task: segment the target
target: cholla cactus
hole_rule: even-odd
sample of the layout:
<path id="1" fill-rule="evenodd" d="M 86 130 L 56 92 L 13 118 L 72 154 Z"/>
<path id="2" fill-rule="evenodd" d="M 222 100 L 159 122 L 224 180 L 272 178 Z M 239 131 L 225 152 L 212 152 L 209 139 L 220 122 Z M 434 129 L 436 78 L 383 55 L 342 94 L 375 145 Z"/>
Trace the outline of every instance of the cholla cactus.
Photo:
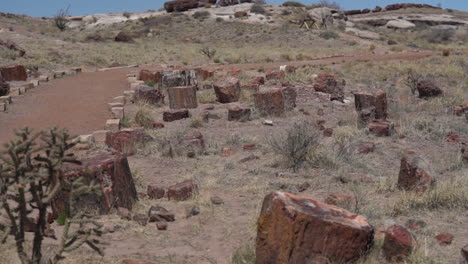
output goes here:
<path id="1" fill-rule="evenodd" d="M 33 133 L 30 129 L 26 128 L 16 132 L 16 139 L 5 145 L 5 150 L 0 153 L 0 214 L 5 213 L 10 225 L 6 229 L 5 236 L 1 239 L 2 243 L 6 242 L 10 234 L 14 237 L 18 255 L 23 264 L 36 264 L 44 262 L 42 255 L 42 243 L 46 226 L 47 210 L 53 200 L 65 186 L 71 186 L 69 207 L 70 218 L 66 219 L 64 233 L 59 247 L 52 258 L 45 260 L 46 263 L 55 263 L 64 258 L 63 254 L 71 251 L 86 243 L 102 255 L 102 251 L 98 246 L 99 242 L 96 238 L 101 235 L 100 225 L 92 220 L 91 216 L 83 212 L 74 212 L 73 203 L 77 196 L 84 193 L 95 193 L 100 192 L 95 184 L 85 185 L 82 178 L 69 182 L 64 176 L 62 168 L 65 163 L 80 163 L 69 152 L 75 145 L 67 131 L 53 128 L 46 132 Z M 32 242 L 32 251 L 29 255 L 25 249 L 25 228 L 27 224 L 32 224 L 34 228 L 34 238 Z M 29 217 L 35 214 L 35 218 Z"/>

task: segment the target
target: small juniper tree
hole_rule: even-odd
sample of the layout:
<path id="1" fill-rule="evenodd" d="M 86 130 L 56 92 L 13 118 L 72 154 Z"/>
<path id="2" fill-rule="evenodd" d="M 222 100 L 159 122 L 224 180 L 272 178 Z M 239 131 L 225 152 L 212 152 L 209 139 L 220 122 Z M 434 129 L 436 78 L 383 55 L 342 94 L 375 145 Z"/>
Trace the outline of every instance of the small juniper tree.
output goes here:
<path id="1" fill-rule="evenodd" d="M 92 183 L 86 186 L 82 177 L 71 182 L 64 178 L 63 165 L 67 163 L 79 163 L 70 152 L 74 145 L 69 134 L 64 130 L 53 128 L 46 132 L 33 133 L 30 129 L 26 128 L 16 132 L 16 139 L 5 145 L 5 150 L 0 153 L 0 213 L 6 214 L 9 224 L 1 241 L 5 243 L 10 235 L 14 237 L 16 250 L 22 264 L 56 263 L 64 258 L 64 254 L 73 250 L 85 244 L 102 254 L 97 238 L 101 235 L 100 225 L 93 220 L 90 215 L 82 211 L 78 213 L 74 207 L 74 200 L 80 195 L 87 193 L 99 193 L 97 186 Z M 69 199 L 67 211 L 71 212 L 65 222 L 65 226 L 59 249 L 49 258 L 43 260 L 42 251 L 42 243 L 45 236 L 44 232 L 47 224 L 47 210 L 53 201 L 65 186 L 69 186 Z M 29 255 L 26 251 L 25 227 L 29 224 L 33 224 L 34 236 L 32 243 L 32 251 Z"/>

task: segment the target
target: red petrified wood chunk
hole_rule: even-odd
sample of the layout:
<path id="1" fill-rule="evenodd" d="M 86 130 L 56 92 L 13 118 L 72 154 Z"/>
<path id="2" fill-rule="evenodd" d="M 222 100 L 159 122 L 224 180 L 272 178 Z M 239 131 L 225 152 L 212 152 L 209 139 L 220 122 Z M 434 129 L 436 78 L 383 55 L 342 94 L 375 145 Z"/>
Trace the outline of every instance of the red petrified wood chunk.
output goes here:
<path id="1" fill-rule="evenodd" d="M 258 222 L 258 229 L 256 247 L 256 263 L 293 263 L 297 264 L 316 263 L 347 263 L 356 261 L 367 252 L 373 241 L 374 229 L 363 216 L 354 214 L 340 208 L 306 197 L 283 192 L 272 192 L 265 197 Z"/>
<path id="2" fill-rule="evenodd" d="M 27 73 L 25 67 L 21 65 L 14 65 L 10 66 L 0 67 L 0 72 L 3 77 L 4 80 L 9 82 L 10 81 L 26 81 L 27 79 Z"/>
<path id="3" fill-rule="evenodd" d="M 138 200 L 135 186 L 128 162 L 126 157 L 118 153 L 104 153 L 83 160 L 81 165 L 70 164 L 64 167 L 65 177 L 69 179 L 75 179 L 79 177 L 83 177 L 88 181 L 94 181 L 101 185 L 102 196 L 92 195 L 84 196 L 76 206 L 81 207 L 94 208 L 102 214 L 108 213 L 113 207 L 122 207 L 131 210 L 134 203 Z M 53 213 L 56 218 L 61 212 L 66 212 L 69 192 L 63 190 L 52 202 Z"/>
<path id="4" fill-rule="evenodd" d="M 397 186 L 398 188 L 406 190 L 413 190 L 419 192 L 424 191 L 431 187 L 433 182 L 433 178 L 430 171 L 429 164 L 423 159 L 419 157 L 414 154 L 406 154 L 401 159 L 400 168 Z"/>
<path id="5" fill-rule="evenodd" d="M 398 225 L 392 225 L 386 230 L 385 234 L 384 243 L 382 249 L 385 257 L 388 261 L 395 262 L 400 262 L 405 261 L 410 254 L 411 254 L 417 243 L 417 242 L 411 233 L 407 229 L 402 226 Z"/>
<path id="6" fill-rule="evenodd" d="M 175 110 L 165 111 L 163 114 L 163 121 L 167 122 L 171 122 L 187 118 L 189 118 L 189 111 L 186 109 L 178 109 L 180 110 Z"/>
<path id="7" fill-rule="evenodd" d="M 180 201 L 187 200 L 198 194 L 198 185 L 192 180 L 186 180 L 186 181 L 179 183 L 168 188 L 167 195 L 169 200 L 173 200 Z"/>
<path id="8" fill-rule="evenodd" d="M 236 102 L 239 100 L 240 96 L 240 80 L 234 77 L 227 77 L 222 80 L 213 83 L 213 85 L 216 95 L 217 98 L 220 103 L 229 103 Z"/>

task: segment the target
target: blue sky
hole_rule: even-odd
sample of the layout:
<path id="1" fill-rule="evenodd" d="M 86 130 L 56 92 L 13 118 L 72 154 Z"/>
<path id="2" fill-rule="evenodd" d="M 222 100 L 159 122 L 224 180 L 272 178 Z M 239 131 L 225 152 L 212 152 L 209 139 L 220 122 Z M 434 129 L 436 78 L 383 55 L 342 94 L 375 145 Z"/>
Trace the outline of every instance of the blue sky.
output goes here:
<path id="1" fill-rule="evenodd" d="M 73 15 L 79 15 L 101 13 L 127 12 L 145 11 L 149 9 L 156 10 L 163 6 L 164 0 L 134 0 L 130 1 L 126 0 L 12 0 L 0 0 L 0 12 L 4 12 L 22 14 L 39 17 L 44 16 L 52 16 L 61 8 L 65 8 L 70 4 L 70 13 Z M 335 0 L 345 9 L 355 9 L 372 8 L 378 5 L 383 7 L 388 4 L 406 2 L 401 0 Z M 418 3 L 422 3 L 434 5 L 441 3 L 443 8 L 451 8 L 461 10 L 468 11 L 468 4 L 467 0 L 410 0 L 407 2 Z M 268 3 L 279 4 L 287 0 L 267 0 Z M 315 3 L 317 1 L 311 0 L 298 0 L 307 4 Z"/>

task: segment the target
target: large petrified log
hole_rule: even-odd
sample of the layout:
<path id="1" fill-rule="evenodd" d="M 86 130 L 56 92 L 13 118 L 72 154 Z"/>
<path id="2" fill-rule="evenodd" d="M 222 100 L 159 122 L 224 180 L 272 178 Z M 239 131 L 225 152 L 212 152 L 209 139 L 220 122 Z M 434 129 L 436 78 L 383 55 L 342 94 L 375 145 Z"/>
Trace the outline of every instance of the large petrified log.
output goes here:
<path id="1" fill-rule="evenodd" d="M 197 86 L 197 75 L 195 70 L 172 70 L 168 71 L 162 71 L 161 73 L 161 77 L 160 88 L 167 88 L 185 86 Z"/>
<path id="2" fill-rule="evenodd" d="M 292 263 L 296 264 L 317 263 L 347 263 L 354 262 L 366 253 L 371 245 L 373 240 L 374 229 L 363 216 L 351 213 L 343 209 L 306 197 L 283 192 L 272 192 L 265 197 L 258 221 L 258 229 L 256 245 L 256 264 L 277 263 Z"/>
<path id="3" fill-rule="evenodd" d="M 193 108 L 197 108 L 198 104 L 197 103 L 196 89 L 197 90 L 196 86 L 180 86 L 178 87 L 174 87 L 168 88 L 169 102 L 170 108 L 173 109 Z"/>
<path id="4" fill-rule="evenodd" d="M 102 194 L 101 196 L 93 194 L 82 196 L 75 205 L 79 208 L 85 208 L 92 209 L 101 214 L 106 214 L 113 208 L 123 207 L 131 210 L 134 203 L 138 200 L 135 185 L 126 156 L 116 153 L 101 153 L 89 158 L 83 159 L 81 165 L 69 164 L 63 168 L 65 177 L 70 180 L 80 177 L 84 177 L 87 182 L 94 181 L 100 185 Z M 63 213 L 68 213 L 65 208 L 68 208 L 69 194 L 67 191 L 67 186 L 63 186 L 65 187 L 56 197 L 52 202 L 52 207 L 54 218 Z"/>
<path id="5" fill-rule="evenodd" d="M 27 79 L 27 73 L 25 67 L 21 65 L 10 65 L 12 66 L 8 66 L 0 67 L 0 72 L 2 75 L 5 81 L 26 81 Z"/>
<path id="6" fill-rule="evenodd" d="M 176 0 L 172 1 L 169 1 L 164 3 L 164 8 L 168 13 L 175 12 L 182 12 L 199 7 L 199 1 L 197 0 Z"/>
<path id="7" fill-rule="evenodd" d="M 261 87 L 260 91 L 254 94 L 255 105 L 258 111 L 263 115 L 277 116 L 281 116 L 284 112 L 292 110 L 296 105 L 296 99 L 297 93 L 293 88 L 289 87 L 275 87 L 265 86 Z"/>

